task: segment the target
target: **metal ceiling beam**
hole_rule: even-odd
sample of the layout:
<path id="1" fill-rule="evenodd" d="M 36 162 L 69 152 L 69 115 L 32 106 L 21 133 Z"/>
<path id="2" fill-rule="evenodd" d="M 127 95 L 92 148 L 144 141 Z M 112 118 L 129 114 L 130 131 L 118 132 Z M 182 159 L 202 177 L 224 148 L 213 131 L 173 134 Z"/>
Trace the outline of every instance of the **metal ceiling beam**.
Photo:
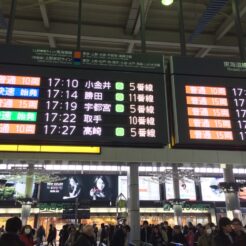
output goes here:
<path id="1" fill-rule="evenodd" d="M 127 53 L 132 53 L 135 45 L 135 42 L 133 41 L 132 40 L 129 44 L 127 49 Z"/>
<path id="2" fill-rule="evenodd" d="M 218 41 L 222 39 L 231 29 L 235 24 L 233 14 L 230 15 L 232 16 L 227 17 L 227 18 L 223 23 L 217 30 L 216 34 L 215 35 L 215 41 Z M 243 17 L 246 13 L 246 3 L 245 1 L 241 3 L 239 8 L 240 10 L 240 17 Z M 204 57 L 209 53 L 211 49 L 206 49 L 208 50 L 201 49 L 196 55 L 196 57 Z"/>
<path id="3" fill-rule="evenodd" d="M 204 58 L 211 50 L 210 46 L 209 48 L 203 48 L 199 50 L 195 56 L 196 57 Z"/>
<path id="4" fill-rule="evenodd" d="M 128 34 L 132 34 L 136 35 L 139 33 L 141 25 L 141 21 L 140 6 L 139 0 L 132 0 L 132 3 L 128 18 L 126 26 L 126 33 Z M 153 0 L 144 0 L 144 5 L 145 19 L 145 23 L 147 18 L 148 12 L 149 10 Z"/>
<path id="5" fill-rule="evenodd" d="M 136 21 L 139 11 L 139 7 L 140 5 L 139 0 L 132 0 L 132 2 L 130 10 L 128 17 L 128 18 L 125 31 L 126 31 L 127 34 L 131 34 L 133 30 L 134 24 L 135 26 Z"/>
<path id="6" fill-rule="evenodd" d="M 133 34 L 136 35 L 139 33 L 141 25 L 141 16 L 140 11 L 139 11 L 136 21 L 135 25 L 133 29 Z M 145 15 L 144 20 L 145 18 L 145 23 L 147 22 L 147 18 L 148 12 L 149 10 L 153 0 L 145 0 L 144 3 L 144 11 Z"/>
<path id="7" fill-rule="evenodd" d="M 50 35 L 57 38 L 61 38 L 72 39 L 74 43 L 74 41 L 77 37 L 75 33 L 74 34 L 70 34 L 54 33 L 33 31 L 15 30 L 14 33 L 16 35 L 20 35 L 25 37 L 29 36 L 42 37 L 46 37 Z M 82 39 L 86 41 L 100 42 L 105 43 L 112 43 L 127 44 L 129 45 L 133 40 L 129 38 L 123 38 L 119 37 L 111 38 L 113 37 L 108 37 L 85 35 L 81 35 Z M 187 44 L 188 49 L 189 48 L 208 48 L 223 51 L 230 51 L 237 52 L 239 47 L 235 46 L 215 45 L 213 44 Z M 179 42 L 167 42 L 161 41 L 147 40 L 146 42 L 147 46 L 158 47 L 171 47 L 178 48 L 178 50 L 180 46 Z M 139 45 L 141 44 L 141 40 L 137 39 L 135 40 L 134 41 L 135 45 Z M 4 35 L 5 34 L 5 30 L 0 30 L 0 34 Z"/>
<path id="8" fill-rule="evenodd" d="M 215 41 L 221 40 L 231 29 L 234 25 L 234 18 L 232 13 L 231 16 L 229 16 L 217 30 L 215 39 L 217 40 Z M 246 1 L 242 1 L 239 8 L 240 12 L 240 17 L 243 17 L 246 13 Z"/>
<path id="9" fill-rule="evenodd" d="M 48 16 L 47 10 L 44 0 L 38 0 L 41 13 L 42 18 L 44 25 L 44 26 L 48 31 L 50 28 L 50 22 Z M 56 43 L 54 37 L 50 35 L 48 35 L 48 39 L 50 47 L 52 48 L 56 48 Z"/>

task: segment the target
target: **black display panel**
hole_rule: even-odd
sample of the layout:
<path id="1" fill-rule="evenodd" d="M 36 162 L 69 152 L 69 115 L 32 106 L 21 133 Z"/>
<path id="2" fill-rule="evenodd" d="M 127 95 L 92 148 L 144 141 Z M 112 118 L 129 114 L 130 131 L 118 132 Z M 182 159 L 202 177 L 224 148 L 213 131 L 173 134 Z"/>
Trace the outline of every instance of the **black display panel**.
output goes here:
<path id="1" fill-rule="evenodd" d="M 231 62 L 209 59 L 173 58 L 171 62 L 171 82 L 172 96 L 173 128 L 173 140 L 172 145 L 178 147 L 206 148 L 231 149 L 246 149 L 246 63 L 242 62 Z"/>
<path id="2" fill-rule="evenodd" d="M 65 175 L 61 177 L 61 181 L 46 183 L 42 183 L 41 186 L 39 201 L 42 202 L 68 202 L 75 201 L 76 197 L 80 201 L 84 200 L 99 201 L 115 201 L 118 195 L 118 176 L 114 175 Z"/>
<path id="3" fill-rule="evenodd" d="M 79 59 L 80 63 L 64 64 L 60 61 L 54 60 L 52 64 L 47 60 L 41 61 L 27 52 L 30 56 L 25 62 L 21 59 L 19 50 L 18 59 L 9 61 L 10 57 L 6 58 L 8 64 L 4 63 L 4 58 L 0 58 L 0 131 L 1 143 L 28 144 L 79 145 L 151 147 L 163 147 L 167 142 L 166 105 L 165 101 L 164 80 L 162 65 L 162 58 L 154 59 L 149 58 L 149 64 L 159 65 L 158 70 L 154 67 L 143 67 L 147 63 L 142 62 L 143 66 L 134 66 L 126 62 L 117 66 L 105 66 L 82 64 L 90 59 Z M 77 54 L 71 53 L 72 58 L 78 56 Z M 52 52 L 50 58 L 57 58 Z M 141 57 L 137 57 L 137 61 L 141 61 Z M 11 60 L 15 56 L 11 54 Z M 105 58 L 106 62 L 111 58 Z M 134 64 L 138 64 L 135 60 Z"/>

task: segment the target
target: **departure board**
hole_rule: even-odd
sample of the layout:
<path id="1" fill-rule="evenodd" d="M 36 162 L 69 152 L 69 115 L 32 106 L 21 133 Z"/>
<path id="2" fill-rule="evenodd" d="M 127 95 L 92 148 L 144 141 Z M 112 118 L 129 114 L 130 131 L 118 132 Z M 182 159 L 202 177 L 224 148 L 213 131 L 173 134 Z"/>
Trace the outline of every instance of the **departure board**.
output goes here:
<path id="1" fill-rule="evenodd" d="M 173 121 L 174 125 L 173 132 L 173 145 L 182 147 L 189 146 L 196 148 L 222 148 L 229 149 L 233 148 L 238 149 L 246 149 L 246 63 L 242 62 L 233 62 L 208 59 L 173 58 L 171 63 L 172 65 L 172 72 L 171 83 L 172 91 Z"/>
<path id="2" fill-rule="evenodd" d="M 25 64 L 21 61 L 19 65 L 14 59 L 11 64 L 5 64 L 1 61 L 0 70 L 0 143 L 74 145 L 119 146 L 150 147 L 162 147 L 167 143 L 166 110 L 163 72 L 150 69 L 145 72 L 135 66 L 133 70 L 126 62 L 124 69 L 117 69 L 111 66 L 104 69 L 99 66 L 92 65 L 85 67 L 82 63 L 82 58 L 80 58 L 81 64 L 52 64 L 34 62 L 30 61 Z M 77 52 L 74 58 L 79 58 Z"/>

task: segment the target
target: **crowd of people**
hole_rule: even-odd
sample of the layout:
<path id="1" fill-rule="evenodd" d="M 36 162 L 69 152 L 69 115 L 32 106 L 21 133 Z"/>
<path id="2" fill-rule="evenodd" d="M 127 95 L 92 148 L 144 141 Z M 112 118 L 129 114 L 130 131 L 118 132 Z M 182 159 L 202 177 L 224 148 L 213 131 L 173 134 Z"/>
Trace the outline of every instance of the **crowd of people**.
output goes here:
<path id="1" fill-rule="evenodd" d="M 120 224 L 115 226 L 102 224 L 98 230 L 97 225 L 80 225 L 78 229 L 74 224 L 65 224 L 58 234 L 54 225 L 50 225 L 47 237 L 44 228 L 42 224 L 36 231 L 29 225 L 22 226 L 21 220 L 17 217 L 14 217 L 7 220 L 5 227 L 0 227 L 0 246 L 41 246 L 46 245 L 57 246 L 57 238 L 59 238 L 59 246 L 128 246 L 132 245 L 130 235 L 130 227 L 125 224 Z M 144 221 L 141 227 L 140 234 L 141 246 L 195 246 L 246 246 L 246 231 L 240 220 L 236 218 L 231 221 L 231 220 L 225 217 L 219 220 L 218 227 L 211 223 L 204 226 L 200 224 L 195 226 L 190 222 L 183 227 L 176 225 L 172 228 L 166 221 L 158 225 L 151 225 L 146 221 Z"/>
<path id="2" fill-rule="evenodd" d="M 212 222 L 204 226 L 200 224 L 195 226 L 190 222 L 183 227 L 176 225 L 173 228 L 169 226 L 167 221 L 158 225 L 149 225 L 147 221 L 144 221 L 141 230 L 141 239 L 142 245 L 151 246 L 167 246 L 171 245 L 194 246 L 198 245 L 199 246 L 246 246 L 246 233 L 240 220 L 235 218 L 236 219 L 231 220 L 225 217 L 220 219 L 217 228 Z"/>

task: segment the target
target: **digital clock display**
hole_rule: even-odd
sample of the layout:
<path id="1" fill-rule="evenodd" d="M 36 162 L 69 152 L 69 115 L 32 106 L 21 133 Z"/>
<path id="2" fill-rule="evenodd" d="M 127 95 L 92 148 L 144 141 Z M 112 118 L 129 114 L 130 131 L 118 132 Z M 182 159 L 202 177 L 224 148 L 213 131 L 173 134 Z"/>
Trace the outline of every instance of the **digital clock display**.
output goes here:
<path id="1" fill-rule="evenodd" d="M 172 58 L 173 66 L 171 86 L 172 86 L 173 100 L 172 102 L 174 115 L 174 141 L 173 145 L 182 147 L 189 146 L 197 148 L 203 147 L 208 148 L 210 147 L 244 149 L 246 148 L 246 80 L 245 82 L 246 71 L 243 66 L 245 64 L 241 62 L 226 62 L 217 60 L 195 59 L 187 59 L 185 68 L 181 68 L 181 63 L 185 63 L 184 59 L 180 59 Z"/>
<path id="2" fill-rule="evenodd" d="M 123 146 L 146 147 L 163 147 L 167 142 L 166 111 L 163 73 L 154 73 L 115 71 L 106 71 L 100 70 L 34 66 L 20 65 L 9 65 L 1 64 L 0 69 L 0 129 L 1 143 L 21 143 L 67 145 L 76 145 Z"/>

